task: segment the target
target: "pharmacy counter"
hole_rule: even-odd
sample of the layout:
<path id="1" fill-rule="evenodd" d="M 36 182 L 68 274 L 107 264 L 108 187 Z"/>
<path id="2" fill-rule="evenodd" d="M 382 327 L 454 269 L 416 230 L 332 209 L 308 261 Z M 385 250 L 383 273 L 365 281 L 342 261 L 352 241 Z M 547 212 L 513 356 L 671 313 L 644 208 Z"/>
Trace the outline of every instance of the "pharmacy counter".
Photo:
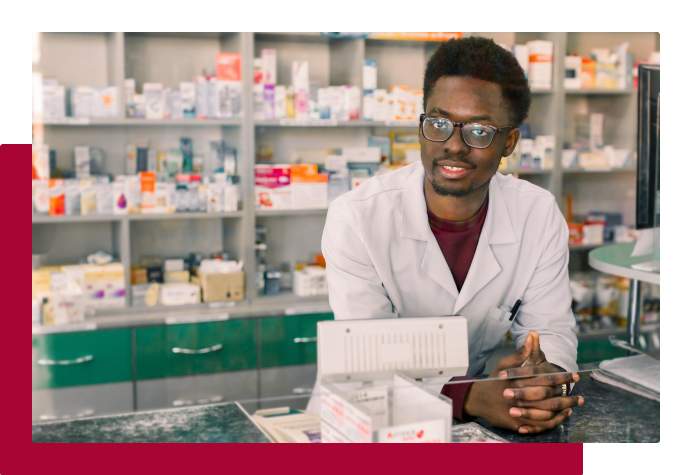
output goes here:
<path id="1" fill-rule="evenodd" d="M 239 442 L 269 442 L 266 438 L 248 418 L 244 410 L 234 403 L 153 411 L 110 417 L 101 417 L 63 422 L 38 423 L 32 425 L 32 442 Z M 588 373 L 582 373 L 582 379 L 575 387 L 574 394 L 584 396 L 586 405 L 574 409 L 574 413 L 564 424 L 553 430 L 531 435 L 524 435 L 495 428 L 480 419 L 476 421 L 511 442 L 581 443 L 658 442 L 660 438 L 660 403 L 593 380 Z M 591 369 L 595 364 L 581 365 L 580 369 Z"/>

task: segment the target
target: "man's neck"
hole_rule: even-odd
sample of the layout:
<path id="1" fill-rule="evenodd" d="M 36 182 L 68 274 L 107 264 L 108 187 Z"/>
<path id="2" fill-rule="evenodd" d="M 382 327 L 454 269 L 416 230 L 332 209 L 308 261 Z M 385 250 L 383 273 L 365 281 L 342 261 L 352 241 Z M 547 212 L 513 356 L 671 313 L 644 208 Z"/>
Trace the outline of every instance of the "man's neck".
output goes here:
<path id="1" fill-rule="evenodd" d="M 486 198 L 489 187 L 489 182 L 485 184 L 463 197 L 441 196 L 435 192 L 430 182 L 427 178 L 424 181 L 424 190 L 427 207 L 436 217 L 448 221 L 458 222 L 465 221 L 472 218 L 478 213 Z"/>

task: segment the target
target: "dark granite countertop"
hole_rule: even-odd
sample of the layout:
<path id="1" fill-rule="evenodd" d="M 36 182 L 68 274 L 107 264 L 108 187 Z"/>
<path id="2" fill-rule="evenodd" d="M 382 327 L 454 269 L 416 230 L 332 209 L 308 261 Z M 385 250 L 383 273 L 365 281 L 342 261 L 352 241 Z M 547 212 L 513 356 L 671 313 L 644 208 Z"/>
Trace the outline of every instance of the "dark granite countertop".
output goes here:
<path id="1" fill-rule="evenodd" d="M 32 425 L 32 441 L 39 443 L 63 442 L 78 443 L 92 442 L 117 443 L 125 442 L 168 443 L 231 443 L 235 442 L 258 443 L 270 442 L 266 437 L 235 403 L 220 404 L 180 409 L 172 409 L 142 412 L 124 415 L 99 417 L 62 422 L 38 423 Z"/>
<path id="2" fill-rule="evenodd" d="M 222 404 L 179 409 L 170 409 L 107 417 L 100 417 L 63 422 L 37 423 L 32 425 L 32 442 L 266 442 L 270 442 L 235 403 Z M 526 435 L 495 428 L 481 419 L 475 421 L 511 442 L 583 443 L 660 442 L 660 403 L 593 380 L 589 373 L 581 373 L 581 381 L 575 385 L 573 394 L 585 397 L 585 406 L 575 408 L 572 416 L 562 425 L 552 430 L 537 434 Z M 588 369 L 595 365 L 582 365 L 579 369 Z"/>
<path id="3" fill-rule="evenodd" d="M 580 373 L 581 379 L 575 386 L 572 394 L 584 396 L 585 405 L 573 408 L 573 415 L 555 429 L 536 434 L 523 434 L 494 427 L 480 418 L 475 421 L 510 442 L 547 443 L 622 443 L 626 442 L 655 443 L 660 442 L 660 403 L 595 380 L 591 377 L 591 373 Z M 594 364 L 580 365 L 579 369 L 591 369 L 598 366 Z"/>

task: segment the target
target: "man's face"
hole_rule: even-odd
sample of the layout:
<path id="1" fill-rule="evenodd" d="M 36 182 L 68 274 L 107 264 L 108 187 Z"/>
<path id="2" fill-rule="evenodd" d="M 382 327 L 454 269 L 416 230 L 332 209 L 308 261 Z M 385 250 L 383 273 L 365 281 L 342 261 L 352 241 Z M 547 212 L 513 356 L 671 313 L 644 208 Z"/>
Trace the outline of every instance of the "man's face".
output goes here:
<path id="1" fill-rule="evenodd" d="M 450 138 L 444 142 L 433 142 L 426 139 L 419 127 L 419 137 L 422 161 L 427 177 L 436 193 L 443 196 L 464 196 L 484 185 L 490 180 L 497 170 L 502 157 L 511 154 L 519 138 L 518 129 L 512 129 L 496 133 L 490 146 L 484 149 L 472 148 L 463 141 L 461 130 L 457 127 Z M 426 105 L 426 115 L 446 118 L 458 123 L 476 122 L 499 128 L 511 125 L 509 111 L 502 99 L 501 85 L 468 77 L 444 76 L 436 81 Z"/>

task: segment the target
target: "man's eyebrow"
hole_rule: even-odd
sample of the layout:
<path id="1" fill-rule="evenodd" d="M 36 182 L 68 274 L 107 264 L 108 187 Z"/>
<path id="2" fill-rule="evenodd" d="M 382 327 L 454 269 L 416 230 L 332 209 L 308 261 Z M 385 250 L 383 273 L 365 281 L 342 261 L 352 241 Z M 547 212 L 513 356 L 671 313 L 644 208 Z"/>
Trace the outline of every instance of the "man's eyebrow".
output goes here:
<path id="1" fill-rule="evenodd" d="M 479 116 L 474 116 L 467 118 L 467 121 L 471 121 L 470 122 L 482 120 L 489 121 L 493 121 L 492 117 L 491 117 L 487 115 L 483 115 Z M 436 113 L 446 116 L 452 115 L 448 112 L 439 108 L 440 107 L 433 107 L 430 112 L 431 114 Z"/>
<path id="2" fill-rule="evenodd" d="M 431 111 L 430 113 L 438 113 L 444 115 L 450 115 L 450 113 L 437 107 L 434 107 Z"/>

